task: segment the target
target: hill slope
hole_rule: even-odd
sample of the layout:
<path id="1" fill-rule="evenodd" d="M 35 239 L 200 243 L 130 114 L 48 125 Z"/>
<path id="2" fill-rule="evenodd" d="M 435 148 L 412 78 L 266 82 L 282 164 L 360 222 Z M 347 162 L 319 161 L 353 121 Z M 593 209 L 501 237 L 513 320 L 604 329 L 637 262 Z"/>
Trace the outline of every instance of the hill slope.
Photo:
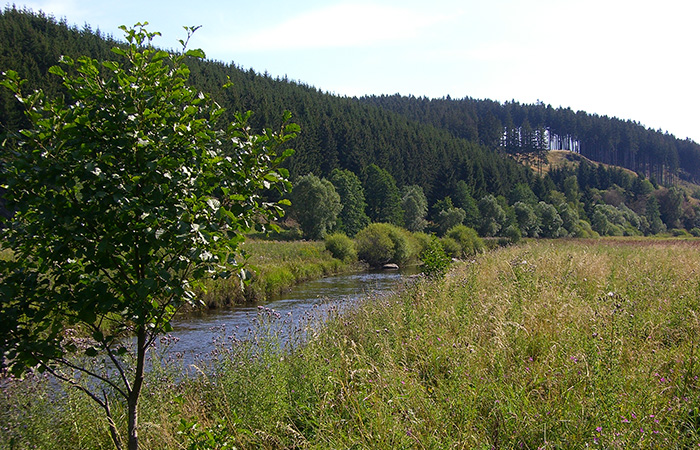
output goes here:
<path id="1" fill-rule="evenodd" d="M 508 153 L 528 152 L 541 148 L 556 150 L 573 150 L 594 161 L 624 167 L 657 180 L 661 183 L 673 184 L 680 178 L 696 182 L 700 181 L 700 145 L 690 140 L 679 140 L 672 135 L 648 129 L 635 122 L 591 114 L 581 111 L 575 112 L 568 108 L 553 108 L 549 105 L 539 104 L 532 105 L 509 102 L 504 103 L 468 98 L 453 100 L 449 98 L 435 99 L 408 97 L 395 95 L 363 97 L 362 102 L 397 112 L 409 118 L 448 130 L 452 135 L 495 148 L 499 147 Z"/>
<path id="2" fill-rule="evenodd" d="M 311 172 L 326 177 L 334 168 L 346 168 L 360 175 L 369 164 L 375 164 L 389 171 L 399 186 L 417 184 L 422 186 L 430 200 L 442 198 L 450 192 L 458 180 L 467 180 L 475 197 L 490 192 L 505 195 L 516 183 L 531 182 L 532 172 L 512 161 L 495 154 L 484 146 L 454 136 L 447 131 L 409 119 L 396 113 L 352 99 L 325 94 L 312 87 L 243 70 L 232 64 L 209 61 L 192 61 L 190 82 L 200 89 L 209 93 L 231 112 L 250 110 L 255 112 L 252 123 L 255 128 L 277 127 L 284 110 L 291 111 L 302 132 L 293 145 L 297 152 L 287 163 L 294 178 Z M 72 28 L 49 17 L 14 8 L 6 8 L 0 18 L 0 70 L 13 69 L 29 81 L 28 88 L 42 88 L 50 94 L 57 94 L 61 88 L 56 79 L 46 73 L 49 67 L 57 63 L 60 55 L 65 54 L 74 57 L 84 54 L 97 59 L 116 58 L 109 50 L 117 41 L 85 29 Z M 16 130 L 24 123 L 18 104 L 3 90 L 0 94 L 0 120 L 6 131 Z M 222 90 L 228 78 L 233 82 L 233 89 Z"/>

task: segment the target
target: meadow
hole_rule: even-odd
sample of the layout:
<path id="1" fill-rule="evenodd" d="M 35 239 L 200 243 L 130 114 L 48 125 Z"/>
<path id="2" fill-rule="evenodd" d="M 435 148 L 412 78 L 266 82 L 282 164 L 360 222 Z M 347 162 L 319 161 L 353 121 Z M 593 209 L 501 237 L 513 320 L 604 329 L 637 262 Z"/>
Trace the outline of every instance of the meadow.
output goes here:
<path id="1" fill-rule="evenodd" d="M 191 376 L 182 378 L 182 361 L 166 358 L 150 374 L 142 405 L 142 441 L 145 449 L 255 448 L 280 449 L 416 448 L 420 449 L 695 448 L 700 442 L 700 368 L 697 364 L 700 326 L 700 240 L 602 239 L 589 241 L 539 240 L 494 250 L 455 265 L 444 280 L 412 279 L 394 295 L 368 298 L 350 310 L 335 308 L 331 302 L 293 331 L 298 339 L 283 345 L 277 338 L 279 329 L 292 325 L 272 311 L 261 309 L 256 327 L 239 336 L 222 336 L 210 355 L 186 369 Z M 23 382 L 5 380 L 0 401 L 0 448 L 110 448 L 109 437 L 99 411 L 77 393 L 47 390 L 48 381 L 39 376 Z"/>

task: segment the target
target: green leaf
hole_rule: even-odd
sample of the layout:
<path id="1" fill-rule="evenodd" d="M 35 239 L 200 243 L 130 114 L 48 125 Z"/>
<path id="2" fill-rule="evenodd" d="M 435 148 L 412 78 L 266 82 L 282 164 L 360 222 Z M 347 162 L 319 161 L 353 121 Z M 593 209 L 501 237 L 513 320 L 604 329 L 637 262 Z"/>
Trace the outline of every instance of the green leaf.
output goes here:
<path id="1" fill-rule="evenodd" d="M 66 75 L 66 72 L 61 68 L 58 66 L 53 66 L 48 69 L 49 73 L 63 77 L 67 76 Z"/>
<path id="2" fill-rule="evenodd" d="M 193 50 L 188 50 L 185 54 L 186 56 L 195 58 L 204 59 L 206 58 L 205 52 L 203 50 L 199 49 L 191 49 Z"/>

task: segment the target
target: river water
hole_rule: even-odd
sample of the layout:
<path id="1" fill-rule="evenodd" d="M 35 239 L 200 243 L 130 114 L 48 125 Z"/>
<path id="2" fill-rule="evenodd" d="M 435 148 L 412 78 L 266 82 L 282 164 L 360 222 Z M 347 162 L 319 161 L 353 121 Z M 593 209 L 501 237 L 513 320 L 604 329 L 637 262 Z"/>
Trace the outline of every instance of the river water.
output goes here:
<path id="1" fill-rule="evenodd" d="M 292 333 L 302 321 L 320 317 L 327 308 L 344 308 L 369 295 L 380 295 L 388 293 L 395 289 L 406 275 L 416 273 L 415 268 L 399 271 L 371 271 L 339 275 L 305 282 L 292 288 L 289 292 L 260 305 L 241 305 L 231 309 L 207 311 L 195 316 L 178 319 L 172 322 L 173 330 L 170 335 L 161 340 L 167 343 L 167 352 L 188 360 L 199 357 L 205 357 L 227 340 L 245 339 L 261 321 L 277 321 L 280 333 Z M 281 338 L 284 342 L 290 337 L 282 334 Z"/>

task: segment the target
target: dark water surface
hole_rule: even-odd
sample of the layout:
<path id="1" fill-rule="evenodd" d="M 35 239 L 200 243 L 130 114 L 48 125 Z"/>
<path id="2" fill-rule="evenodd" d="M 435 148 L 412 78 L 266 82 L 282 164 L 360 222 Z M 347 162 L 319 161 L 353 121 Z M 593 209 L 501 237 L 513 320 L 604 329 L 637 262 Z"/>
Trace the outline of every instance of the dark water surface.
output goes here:
<path id="1" fill-rule="evenodd" d="M 182 354 L 187 360 L 194 355 L 205 355 L 214 350 L 216 341 L 220 342 L 228 336 L 242 338 L 251 327 L 255 326 L 256 319 L 262 314 L 287 323 L 284 329 L 291 331 L 296 324 L 315 309 L 336 305 L 340 307 L 347 307 L 356 301 L 369 295 L 379 295 L 388 293 L 395 289 L 407 275 L 416 273 L 416 268 L 399 271 L 375 271 L 346 274 L 309 281 L 294 287 L 288 292 L 263 304 L 237 306 L 230 309 L 208 311 L 196 316 L 184 318 L 173 321 L 173 332 L 169 335 L 174 339 L 169 339 L 168 352 Z"/>

